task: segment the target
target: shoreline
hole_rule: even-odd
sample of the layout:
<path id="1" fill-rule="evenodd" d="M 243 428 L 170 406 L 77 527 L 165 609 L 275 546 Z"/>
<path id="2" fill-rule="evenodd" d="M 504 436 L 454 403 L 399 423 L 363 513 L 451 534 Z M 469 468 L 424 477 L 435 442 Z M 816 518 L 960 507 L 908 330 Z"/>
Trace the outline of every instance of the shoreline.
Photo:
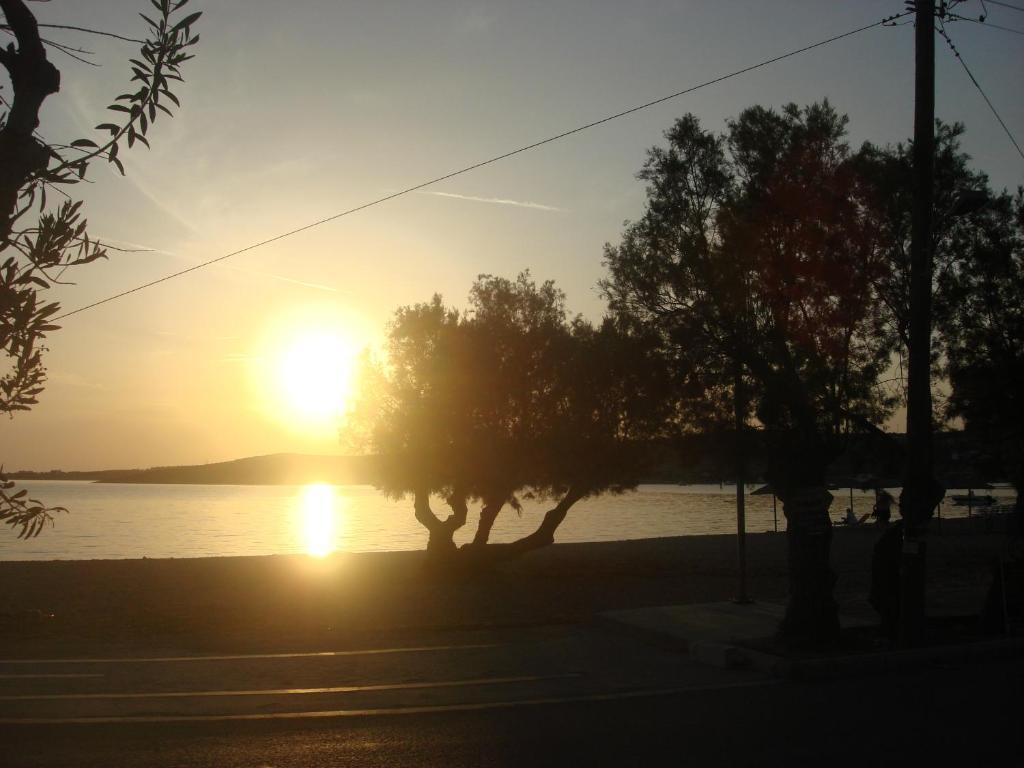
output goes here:
<path id="1" fill-rule="evenodd" d="M 0 562 L 57 562 L 87 560 L 183 559 L 336 552 L 350 554 L 414 551 L 425 546 L 426 533 L 413 517 L 410 502 L 386 498 L 370 486 L 350 485 L 327 490 L 296 486 L 265 490 L 250 486 L 120 485 L 51 482 L 30 481 L 29 494 L 71 511 L 56 518 L 55 527 L 36 539 L 21 542 L 12 535 L 0 542 Z M 658 485 L 652 483 L 627 494 L 603 496 L 581 502 L 560 528 L 556 539 L 567 542 L 635 540 L 652 537 L 735 535 L 734 487 Z M 504 515 L 491 537 L 498 544 L 530 533 L 548 506 L 543 500 L 527 500 L 522 515 Z M 784 515 L 766 494 L 750 497 L 747 508 L 747 535 L 772 533 L 776 515 L 784 531 Z M 859 517 L 870 512 L 871 494 L 857 494 L 851 505 Z M 939 511 L 945 526 L 967 514 L 967 507 L 951 507 Z M 851 504 L 847 495 L 836 494 L 831 517 L 838 523 L 841 509 Z M 469 542 L 473 533 L 473 520 L 455 536 L 458 544 Z M 989 516 L 979 509 L 978 525 Z"/>
<path id="2" fill-rule="evenodd" d="M 648 606 L 730 600 L 736 595 L 736 536 L 720 534 L 605 542 L 555 544 L 464 581 L 446 580 L 425 572 L 423 550 L 331 555 L 321 559 L 299 555 L 103 560 L 0 561 L 0 654 L 7 658 L 89 655 L 319 650 L 379 642 L 382 637 L 420 642 L 433 632 L 590 622 L 598 612 Z M 980 607 L 990 580 L 993 559 L 1005 551 L 1005 534 L 943 522 L 943 534 L 930 537 L 929 593 L 958 594 L 964 604 Z M 868 590 L 874 530 L 835 530 L 831 564 L 837 575 L 836 596 L 840 604 L 864 604 Z M 785 535 L 747 534 L 748 593 L 756 600 L 785 600 L 788 587 Z"/>

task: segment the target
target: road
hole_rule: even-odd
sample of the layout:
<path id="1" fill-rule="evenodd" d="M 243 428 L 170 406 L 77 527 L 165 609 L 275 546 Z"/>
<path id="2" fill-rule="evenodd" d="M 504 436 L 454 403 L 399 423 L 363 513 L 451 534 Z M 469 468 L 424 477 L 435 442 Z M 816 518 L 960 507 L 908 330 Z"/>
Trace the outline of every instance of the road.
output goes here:
<path id="1" fill-rule="evenodd" d="M 727 671 L 692 663 L 685 655 L 592 625 L 575 625 L 495 631 L 432 632 L 424 643 L 338 649 L 319 654 L 223 654 L 213 657 L 0 661 L 0 766 L 208 766 L 283 767 L 346 765 L 360 766 L 649 765 L 763 765 L 828 761 L 830 765 L 985 764 L 1014 765 L 1024 762 L 1019 724 L 1024 702 L 1024 661 L 941 668 L 906 675 L 816 683 L 779 682 L 753 672 Z"/>

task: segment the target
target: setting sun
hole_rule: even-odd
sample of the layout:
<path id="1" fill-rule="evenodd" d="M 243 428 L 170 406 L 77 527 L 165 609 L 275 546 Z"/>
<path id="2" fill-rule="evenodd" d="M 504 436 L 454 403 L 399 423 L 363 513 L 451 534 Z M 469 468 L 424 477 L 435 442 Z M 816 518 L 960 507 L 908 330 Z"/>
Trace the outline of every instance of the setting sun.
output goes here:
<path id="1" fill-rule="evenodd" d="M 335 451 L 338 444 L 338 427 L 351 405 L 359 356 L 362 350 L 376 343 L 364 317 L 337 303 L 305 302 L 263 317 L 262 327 L 253 332 L 245 356 L 251 407 L 259 414 L 264 425 L 287 435 L 293 449 L 316 452 Z"/>
<path id="2" fill-rule="evenodd" d="M 299 333 L 285 345 L 277 362 L 279 393 L 289 412 L 306 420 L 320 421 L 335 418 L 345 407 L 351 386 L 355 352 L 353 344 L 339 334 L 328 331 L 308 331 Z"/>

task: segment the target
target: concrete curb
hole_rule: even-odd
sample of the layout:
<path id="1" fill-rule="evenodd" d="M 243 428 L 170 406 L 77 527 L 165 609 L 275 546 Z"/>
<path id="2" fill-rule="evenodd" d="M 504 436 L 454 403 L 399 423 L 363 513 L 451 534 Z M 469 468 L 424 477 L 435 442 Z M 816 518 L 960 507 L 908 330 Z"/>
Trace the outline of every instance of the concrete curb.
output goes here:
<path id="1" fill-rule="evenodd" d="M 968 664 L 1024 656 L 1024 638 L 1016 637 L 944 646 L 811 659 L 792 659 L 740 646 L 714 643 L 696 643 L 691 646 L 691 658 L 717 667 L 750 669 L 770 674 L 776 677 L 798 680 L 822 680 L 856 676 L 877 675 L 911 671 L 946 664 Z"/>
<path id="2" fill-rule="evenodd" d="M 721 602 L 715 603 L 659 606 L 602 613 L 594 617 L 600 625 L 636 637 L 665 649 L 688 654 L 696 662 L 724 669 L 746 669 L 785 679 L 813 680 L 870 675 L 881 675 L 945 665 L 961 665 L 1024 655 L 1024 636 L 1006 637 L 963 643 L 905 650 L 889 650 L 843 655 L 825 655 L 812 658 L 790 657 L 744 645 L 757 639 L 771 637 L 784 613 L 784 605 L 771 603 L 743 604 Z M 844 628 L 873 627 L 875 623 L 853 612 L 841 618 Z"/>

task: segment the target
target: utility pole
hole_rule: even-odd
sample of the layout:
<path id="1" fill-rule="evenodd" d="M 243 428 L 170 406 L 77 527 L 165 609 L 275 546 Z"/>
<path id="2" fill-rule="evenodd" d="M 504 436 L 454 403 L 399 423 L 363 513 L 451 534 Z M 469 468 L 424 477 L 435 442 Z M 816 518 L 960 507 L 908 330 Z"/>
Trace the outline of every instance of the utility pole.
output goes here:
<path id="1" fill-rule="evenodd" d="M 925 599 L 926 527 L 942 494 L 942 488 L 934 478 L 932 440 L 932 406 L 930 386 L 932 250 L 931 233 L 933 198 L 934 116 L 934 24 L 936 12 L 936 0 L 917 0 L 907 4 L 915 10 L 915 104 L 913 158 L 914 182 L 912 216 L 909 327 L 909 357 L 907 414 L 908 460 L 900 502 L 904 528 L 900 573 L 900 602 L 898 644 L 905 647 L 920 644 L 924 636 Z M 940 2 L 940 14 L 945 7 Z"/>

